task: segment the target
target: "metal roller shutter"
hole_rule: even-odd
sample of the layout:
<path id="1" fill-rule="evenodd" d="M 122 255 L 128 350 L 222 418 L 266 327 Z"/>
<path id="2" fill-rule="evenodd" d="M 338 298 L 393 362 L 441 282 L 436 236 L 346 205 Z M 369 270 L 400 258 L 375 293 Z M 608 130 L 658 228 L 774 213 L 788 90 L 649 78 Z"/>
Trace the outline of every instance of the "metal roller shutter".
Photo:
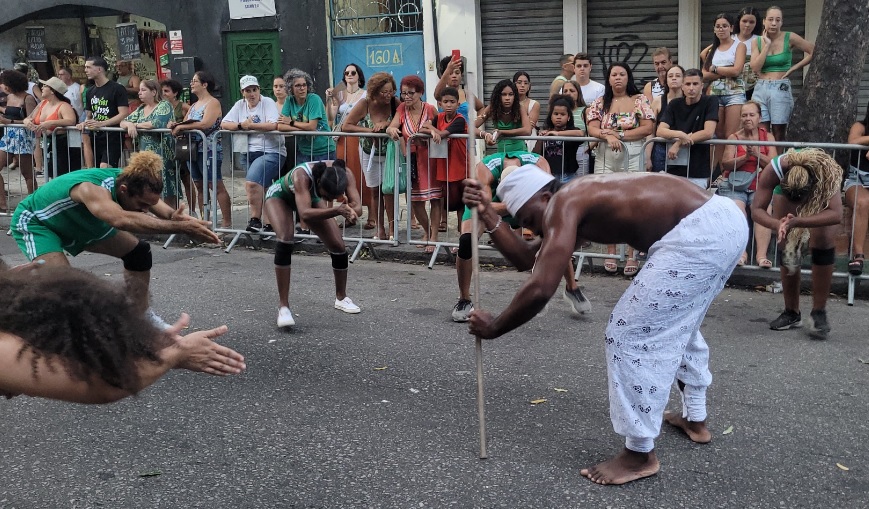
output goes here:
<path id="1" fill-rule="evenodd" d="M 657 76 L 652 63 L 652 53 L 656 47 L 667 47 L 677 61 L 678 35 L 677 31 L 678 13 L 678 0 L 629 0 L 617 2 L 617 9 L 612 0 L 587 0 L 587 51 L 593 59 L 593 80 L 603 82 L 606 69 L 612 61 L 627 61 L 631 67 L 636 83 L 639 88 Z"/>
<path id="2" fill-rule="evenodd" d="M 541 121 L 547 107 L 549 85 L 560 70 L 558 59 L 564 53 L 563 40 L 563 0 L 514 1 L 492 0 L 480 0 L 483 71 L 484 84 L 483 91 L 483 102 L 487 104 L 496 83 L 504 79 L 512 79 L 514 73 L 520 70 L 526 71 L 531 77 L 531 97 L 542 104 Z"/>
<path id="3" fill-rule="evenodd" d="M 701 5 L 701 25 L 700 29 L 701 49 L 711 44 L 714 36 L 713 30 L 715 17 L 721 13 L 726 13 L 735 19 L 741 9 L 745 7 L 745 3 L 723 0 L 702 0 Z M 774 3 L 781 7 L 783 15 L 783 29 L 805 36 L 805 0 L 781 0 Z M 802 88 L 803 70 L 801 69 L 789 78 L 791 78 L 795 98 Z M 793 61 L 796 62 L 804 56 L 801 52 L 795 52 Z M 765 14 L 765 8 L 756 7 L 760 13 L 760 24 Z"/>

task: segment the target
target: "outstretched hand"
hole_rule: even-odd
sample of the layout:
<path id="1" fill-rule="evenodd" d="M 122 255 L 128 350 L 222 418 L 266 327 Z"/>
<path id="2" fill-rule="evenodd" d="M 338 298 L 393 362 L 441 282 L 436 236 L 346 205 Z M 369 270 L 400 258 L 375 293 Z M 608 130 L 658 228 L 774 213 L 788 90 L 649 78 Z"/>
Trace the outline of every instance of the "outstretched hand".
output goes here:
<path id="1" fill-rule="evenodd" d="M 185 211 L 185 204 L 182 203 L 170 216 L 170 220 L 186 223 L 184 232 L 200 241 L 209 243 L 220 244 L 221 240 L 216 233 L 210 230 L 211 222 L 188 215 Z"/>
<path id="2" fill-rule="evenodd" d="M 177 322 L 166 332 L 172 336 L 175 342 L 170 348 L 177 349 L 179 362 L 173 367 L 177 369 L 185 369 L 220 376 L 241 373 L 246 367 L 243 356 L 231 349 L 217 344 L 214 340 L 227 332 L 228 328 L 224 325 L 213 329 L 194 332 L 183 337 L 179 334 L 189 323 L 189 315 L 182 313 Z"/>
<path id="3" fill-rule="evenodd" d="M 477 336 L 483 339 L 492 339 L 497 337 L 493 325 L 494 319 L 493 315 L 486 311 L 480 310 L 475 310 L 470 314 L 469 321 L 469 333 L 472 335 Z"/>

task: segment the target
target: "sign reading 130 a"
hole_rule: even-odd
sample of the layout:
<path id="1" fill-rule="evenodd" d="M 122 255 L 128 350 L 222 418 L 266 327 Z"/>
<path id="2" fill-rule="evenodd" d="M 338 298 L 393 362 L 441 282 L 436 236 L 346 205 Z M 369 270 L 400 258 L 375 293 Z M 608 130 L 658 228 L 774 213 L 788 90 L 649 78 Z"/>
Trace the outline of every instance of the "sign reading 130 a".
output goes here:
<path id="1" fill-rule="evenodd" d="M 392 44 L 366 45 L 367 67 L 380 67 L 399 66 L 403 65 L 402 48 L 402 44 L 398 43 Z"/>

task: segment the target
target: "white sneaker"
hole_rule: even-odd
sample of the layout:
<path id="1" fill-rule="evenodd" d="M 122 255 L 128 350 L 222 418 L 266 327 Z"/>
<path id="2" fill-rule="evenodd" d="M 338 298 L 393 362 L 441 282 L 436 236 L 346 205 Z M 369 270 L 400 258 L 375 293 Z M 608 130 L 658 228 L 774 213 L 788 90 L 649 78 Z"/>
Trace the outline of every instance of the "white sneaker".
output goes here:
<path id="1" fill-rule="evenodd" d="M 581 291 L 578 286 L 575 290 L 569 290 L 565 287 L 563 294 L 563 299 L 568 302 L 574 314 L 578 315 L 591 311 L 591 306 L 590 302 Z"/>
<path id="2" fill-rule="evenodd" d="M 277 322 L 277 327 L 287 327 L 295 325 L 295 321 L 290 309 L 282 306 L 279 311 Z"/>
<path id="3" fill-rule="evenodd" d="M 150 307 L 145 314 L 145 318 L 156 328 L 161 331 L 165 331 L 171 328 L 173 326 L 168 323 L 153 311 Z"/>
<path id="4" fill-rule="evenodd" d="M 334 307 L 344 312 L 352 314 L 360 313 L 361 309 L 356 305 L 352 301 L 349 297 L 346 297 L 342 300 L 338 300 L 336 299 Z"/>

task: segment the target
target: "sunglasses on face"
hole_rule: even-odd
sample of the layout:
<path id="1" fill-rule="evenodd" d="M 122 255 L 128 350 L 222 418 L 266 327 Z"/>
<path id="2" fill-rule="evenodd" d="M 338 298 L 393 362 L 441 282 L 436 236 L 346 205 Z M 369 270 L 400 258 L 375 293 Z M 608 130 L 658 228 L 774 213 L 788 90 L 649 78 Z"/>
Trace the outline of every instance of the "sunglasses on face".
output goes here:
<path id="1" fill-rule="evenodd" d="M 344 74 L 346 76 L 356 76 L 358 71 L 352 70 L 348 71 L 345 71 Z"/>

